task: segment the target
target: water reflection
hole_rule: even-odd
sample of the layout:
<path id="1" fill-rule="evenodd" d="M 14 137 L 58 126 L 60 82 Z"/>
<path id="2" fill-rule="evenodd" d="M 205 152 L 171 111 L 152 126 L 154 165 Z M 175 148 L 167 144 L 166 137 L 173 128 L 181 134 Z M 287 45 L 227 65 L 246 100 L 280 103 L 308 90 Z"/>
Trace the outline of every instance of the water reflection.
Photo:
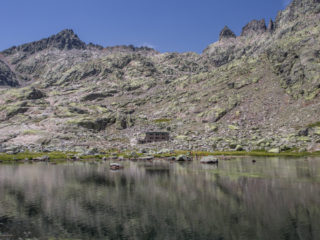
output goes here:
<path id="1" fill-rule="evenodd" d="M 219 166 L 213 165 L 202 165 L 198 163 L 180 164 L 161 161 L 147 162 L 125 162 L 125 169 L 117 172 L 109 171 L 109 164 L 83 164 L 79 163 L 58 165 L 35 164 L 31 165 L 0 165 L 0 234 L 8 239 L 26 238 L 51 239 L 198 239 L 319 239 L 320 233 L 320 159 L 258 159 L 254 165 L 249 157 L 220 162 Z"/>

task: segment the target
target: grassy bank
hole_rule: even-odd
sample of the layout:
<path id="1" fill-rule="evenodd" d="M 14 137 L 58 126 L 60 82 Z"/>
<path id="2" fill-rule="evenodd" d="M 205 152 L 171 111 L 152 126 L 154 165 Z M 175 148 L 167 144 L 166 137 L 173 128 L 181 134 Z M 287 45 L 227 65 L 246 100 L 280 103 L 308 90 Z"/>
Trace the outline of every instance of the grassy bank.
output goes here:
<path id="1" fill-rule="evenodd" d="M 268 157 L 295 157 L 316 156 L 320 156 L 320 152 L 302 152 L 286 151 L 278 153 L 270 153 L 266 151 L 259 150 L 257 151 L 249 151 L 251 152 L 243 151 L 217 151 L 213 152 L 197 151 L 175 151 L 174 153 L 164 154 L 157 154 L 154 156 L 159 157 L 169 157 L 178 155 L 183 154 L 187 154 L 195 156 L 207 156 L 211 155 L 218 156 L 247 156 Z"/>
<path id="2" fill-rule="evenodd" d="M 155 154 L 153 155 L 157 158 L 164 158 L 177 156 L 182 154 L 186 155 L 199 156 L 206 156 L 210 155 L 219 156 L 245 156 L 268 157 L 295 157 L 316 156 L 320 156 L 320 152 L 304 152 L 286 151 L 278 153 L 270 153 L 266 151 L 253 151 L 249 152 L 243 151 L 218 151 L 214 152 L 178 150 L 171 153 Z M 50 152 L 46 153 L 26 152 L 21 153 L 13 154 L 0 153 L 0 162 L 18 162 L 32 160 L 38 160 L 47 156 L 50 162 L 58 162 L 62 160 L 73 159 L 78 154 L 74 152 Z M 105 154 L 93 155 L 80 156 L 77 160 L 84 161 L 90 159 L 101 159 L 106 156 L 107 158 L 111 156 L 111 151 Z M 121 156 L 125 158 L 132 158 L 131 154 L 127 152 L 117 152 L 117 156 Z M 140 157 L 144 154 L 136 154 L 136 157 Z"/>

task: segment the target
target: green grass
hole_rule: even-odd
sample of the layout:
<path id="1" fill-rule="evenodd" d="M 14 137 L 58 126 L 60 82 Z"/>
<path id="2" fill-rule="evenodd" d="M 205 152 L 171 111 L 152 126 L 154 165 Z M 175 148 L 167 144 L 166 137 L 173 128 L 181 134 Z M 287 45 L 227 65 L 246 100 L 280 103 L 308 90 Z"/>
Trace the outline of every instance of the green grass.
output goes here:
<path id="1" fill-rule="evenodd" d="M 50 152 L 46 153 L 30 152 L 24 152 L 22 153 L 12 154 L 8 154 L 4 153 L 0 154 L 0 161 L 7 162 L 18 161 L 27 159 L 30 160 L 41 157 L 45 156 L 49 156 L 50 161 L 55 160 L 59 160 L 68 159 L 70 155 L 72 155 L 76 153 L 68 152 L 69 153 L 63 152 Z"/>
<path id="2" fill-rule="evenodd" d="M 194 156 L 207 156 L 211 155 L 218 156 L 242 156 L 273 157 L 282 157 L 280 156 L 289 157 L 294 157 L 315 156 L 320 156 L 320 152 L 297 152 L 293 150 L 289 150 L 278 153 L 270 153 L 266 151 L 262 150 L 257 150 L 248 152 L 244 151 L 218 151 L 214 152 L 198 151 L 175 151 L 174 153 L 160 154 L 156 154 L 155 157 L 160 157 L 158 158 L 167 157 L 171 157 L 176 156 L 182 154 L 190 154 Z"/>
<path id="3" fill-rule="evenodd" d="M 153 120 L 153 122 L 158 123 L 167 123 L 172 121 L 172 119 L 162 118 L 161 119 L 157 119 Z"/>
<path id="4" fill-rule="evenodd" d="M 308 125 L 308 127 L 312 128 L 313 127 L 320 127 L 320 120 L 319 122 L 313 123 Z"/>
<path id="5" fill-rule="evenodd" d="M 182 154 L 196 156 L 207 156 L 211 155 L 216 156 L 245 156 L 268 157 L 295 157 L 316 156 L 320 156 L 320 151 L 316 152 L 297 152 L 293 149 L 278 153 L 270 153 L 266 151 L 262 150 L 255 150 L 250 152 L 240 151 L 219 151 L 213 152 L 199 151 L 195 151 L 177 150 L 172 153 L 156 154 L 153 156 L 156 158 L 164 158 L 177 156 Z M 55 163 L 59 163 L 63 162 L 78 153 L 73 152 L 52 152 L 46 153 L 26 152 L 15 154 L 8 154 L 4 153 L 0 154 L 0 161 L 6 163 L 23 161 L 24 160 L 30 160 L 44 156 L 49 156 L 49 161 Z M 106 153 L 107 154 L 93 155 L 81 156 L 80 159 L 81 161 L 92 160 L 98 160 L 104 157 L 110 157 L 110 154 Z M 117 152 L 117 157 L 122 156 L 125 158 L 132 158 L 131 154 L 128 152 Z M 144 155 L 140 153 L 137 153 L 137 158 Z"/>

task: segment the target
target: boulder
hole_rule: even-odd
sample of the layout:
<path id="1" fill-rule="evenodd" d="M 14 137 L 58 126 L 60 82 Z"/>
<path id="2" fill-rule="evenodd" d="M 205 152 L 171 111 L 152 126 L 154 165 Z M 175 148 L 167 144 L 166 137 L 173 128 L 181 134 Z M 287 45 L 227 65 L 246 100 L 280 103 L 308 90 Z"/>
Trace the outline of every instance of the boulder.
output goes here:
<path id="1" fill-rule="evenodd" d="M 97 92 L 95 93 L 90 93 L 84 96 L 81 100 L 84 101 L 91 101 L 99 99 L 103 99 L 105 98 L 114 96 L 113 92 Z"/>
<path id="2" fill-rule="evenodd" d="M 200 161 L 200 163 L 205 164 L 218 164 L 219 160 L 219 159 L 213 156 L 204 156 L 206 157 L 202 157 Z"/>
<path id="3" fill-rule="evenodd" d="M 235 151 L 243 151 L 243 147 L 241 145 L 237 145 L 235 149 Z"/>
<path id="4" fill-rule="evenodd" d="M 169 149 L 162 149 L 158 151 L 157 154 L 163 154 L 170 153 L 173 151 Z"/>
<path id="5" fill-rule="evenodd" d="M 273 148 L 268 151 L 270 153 L 280 153 L 280 148 Z"/>
<path id="6" fill-rule="evenodd" d="M 44 161 L 49 161 L 50 157 L 46 155 L 40 157 L 38 157 L 32 160 L 41 161 L 43 162 Z"/>
<path id="7" fill-rule="evenodd" d="M 110 114 L 109 116 L 106 116 L 102 118 L 94 119 L 87 118 L 79 120 L 78 125 L 79 126 L 89 129 L 97 131 L 101 131 L 106 129 L 106 127 L 113 125 L 116 121 L 116 119 L 114 115 Z"/>
<path id="8" fill-rule="evenodd" d="M 118 163 L 110 163 L 110 169 L 113 170 L 119 170 L 124 168 L 123 165 L 122 165 Z"/>
<path id="9" fill-rule="evenodd" d="M 30 100 L 34 100 L 43 98 L 44 96 L 45 98 L 45 94 L 41 91 L 38 89 L 34 88 L 33 87 L 29 93 L 28 93 L 26 98 Z"/>
<path id="10" fill-rule="evenodd" d="M 150 161 L 150 160 L 154 159 L 154 156 L 142 156 L 144 157 L 139 157 L 138 160 L 146 161 Z"/>
<path id="11" fill-rule="evenodd" d="M 184 155 L 180 155 L 176 157 L 176 161 L 191 161 L 192 160 L 191 157 Z"/>
<path id="12" fill-rule="evenodd" d="M 309 134 L 309 128 L 304 128 L 306 129 L 302 129 L 298 132 L 298 136 L 308 136 Z"/>

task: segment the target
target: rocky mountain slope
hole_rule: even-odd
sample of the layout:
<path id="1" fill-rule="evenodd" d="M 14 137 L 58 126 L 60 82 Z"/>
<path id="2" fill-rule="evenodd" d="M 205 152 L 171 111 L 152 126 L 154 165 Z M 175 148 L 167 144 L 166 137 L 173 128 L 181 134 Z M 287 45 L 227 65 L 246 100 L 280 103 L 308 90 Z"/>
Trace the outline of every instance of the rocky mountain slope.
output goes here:
<path id="1" fill-rule="evenodd" d="M 35 42 L 13 47 L 0 53 L 0 150 L 10 152 L 29 150 L 44 151 L 62 150 L 82 152 L 92 148 L 104 149 L 111 148 L 123 149 L 146 148 L 196 149 L 201 150 L 262 150 L 283 151 L 289 149 L 316 151 L 320 149 L 320 0 L 295 0 L 283 11 L 279 12 L 275 22 L 271 21 L 266 25 L 265 20 L 254 20 L 243 27 L 241 35 L 237 36 L 226 26 L 221 32 L 219 41 L 210 45 L 200 54 L 190 52 L 186 53 L 161 53 L 146 47 L 121 46 L 107 47 L 82 42 L 72 30 L 65 30 L 51 37 Z M 172 139 L 168 142 L 139 145 L 137 139 L 142 138 L 144 133 L 152 130 L 169 131 Z"/>

